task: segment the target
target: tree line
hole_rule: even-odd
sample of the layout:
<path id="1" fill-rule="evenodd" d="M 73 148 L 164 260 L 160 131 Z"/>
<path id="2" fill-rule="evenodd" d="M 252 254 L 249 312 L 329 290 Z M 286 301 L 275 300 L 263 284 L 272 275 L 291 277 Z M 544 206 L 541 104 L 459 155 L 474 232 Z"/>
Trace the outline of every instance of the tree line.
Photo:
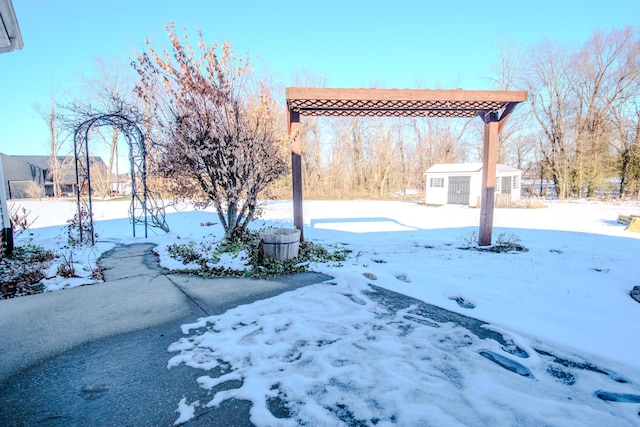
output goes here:
<path id="1" fill-rule="evenodd" d="M 606 187 L 607 179 L 618 178 L 617 191 L 620 195 L 638 195 L 640 184 L 640 41 L 638 28 L 620 29 L 607 32 L 596 31 L 584 45 L 573 49 L 550 41 L 542 42 L 527 52 L 519 62 L 519 85 L 529 91 L 531 115 L 535 124 L 536 156 L 542 172 L 553 179 L 558 197 L 594 197 L 599 189 Z"/>
<path id="2" fill-rule="evenodd" d="M 529 101 L 518 106 L 500 136 L 497 160 L 523 170 L 531 194 L 566 197 L 593 197 L 606 192 L 624 197 L 637 196 L 640 189 L 640 36 L 638 26 L 606 32 L 597 31 L 581 46 L 571 46 L 547 40 L 531 46 L 503 45 L 500 49 L 500 61 L 491 77 L 494 90 L 528 90 Z M 305 118 L 302 125 L 304 190 L 310 197 L 370 197 L 383 198 L 425 188 L 424 172 L 436 163 L 478 162 L 482 160 L 482 123 L 478 120 L 411 118 Z"/>
<path id="3" fill-rule="evenodd" d="M 271 78 L 254 78 L 248 59 L 235 56 L 229 43 L 208 45 L 200 34 L 196 50 L 190 46 L 187 35 L 181 42 L 172 25 L 168 27 L 171 49 L 157 52 L 152 45 L 132 62 L 133 76 L 125 80 L 126 71 L 109 77 L 108 67 L 100 66 L 100 83 L 88 82 L 85 87 L 93 86 L 91 103 L 102 104 L 127 98 L 149 117 L 144 125 L 153 141 L 150 172 L 167 195 L 207 199 L 222 211 L 228 204 L 216 204 L 215 199 L 235 200 L 248 195 L 238 182 L 250 183 L 251 193 L 270 194 L 284 198 L 291 198 L 290 177 L 286 173 L 286 107 L 282 98 L 284 84 L 275 84 Z M 594 197 L 606 191 L 624 197 L 637 197 L 640 190 L 640 40 L 639 26 L 607 31 L 596 31 L 582 45 L 567 45 L 547 39 L 529 46 L 503 44 L 491 77 L 491 89 L 528 91 L 530 100 L 518 106 L 500 135 L 497 161 L 522 169 L 533 194 L 566 197 Z M 425 171 L 433 164 L 482 161 L 482 124 L 480 120 L 457 119 L 344 117 L 340 118 L 304 117 L 302 121 L 303 190 L 306 198 L 385 198 L 408 195 L 425 190 Z M 109 147 L 108 171 L 113 171 L 117 151 L 118 134 L 94 136 L 95 143 Z M 43 115 L 51 134 L 52 155 L 57 155 L 61 145 L 53 107 Z M 321 79 L 303 75 L 295 82 L 295 86 L 325 86 Z M 241 222 L 253 214 L 255 204 L 238 206 Z M 186 168 L 204 171 L 201 175 L 185 175 Z M 252 167 L 266 175 L 248 175 L 247 168 Z M 217 186 L 224 179 L 234 191 Z M 237 219 L 221 217 L 233 225 Z M 201 158 L 193 155 L 200 150 Z"/>

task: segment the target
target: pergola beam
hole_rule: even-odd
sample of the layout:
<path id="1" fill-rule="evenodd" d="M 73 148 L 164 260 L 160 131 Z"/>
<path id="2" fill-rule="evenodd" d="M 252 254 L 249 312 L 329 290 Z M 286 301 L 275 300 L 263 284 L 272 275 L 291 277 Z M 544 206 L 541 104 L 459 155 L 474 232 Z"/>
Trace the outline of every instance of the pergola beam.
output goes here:
<path id="1" fill-rule="evenodd" d="M 509 102 L 505 107 L 501 115 L 500 114 L 498 129 L 498 133 L 501 133 L 508 119 L 518 103 L 514 102 Z"/>
<path id="2" fill-rule="evenodd" d="M 508 103 L 509 102 L 521 102 L 526 99 L 526 91 L 504 91 L 448 89 L 444 90 L 436 89 L 373 89 L 351 88 L 324 88 L 290 87 L 286 89 L 287 100 L 366 100 L 387 102 L 388 101 L 461 101 L 467 103 L 471 101 Z"/>
<path id="3" fill-rule="evenodd" d="M 455 89 L 451 90 L 373 89 L 312 88 L 290 87 L 286 89 L 289 135 L 291 139 L 294 224 L 301 232 L 301 240 L 303 238 L 302 189 L 300 115 L 321 116 L 374 116 L 472 118 L 478 115 L 485 123 L 483 147 L 483 184 L 481 202 L 479 237 L 479 246 L 491 245 L 495 191 L 498 136 L 516 105 L 527 100 L 527 91 L 484 91 Z"/>

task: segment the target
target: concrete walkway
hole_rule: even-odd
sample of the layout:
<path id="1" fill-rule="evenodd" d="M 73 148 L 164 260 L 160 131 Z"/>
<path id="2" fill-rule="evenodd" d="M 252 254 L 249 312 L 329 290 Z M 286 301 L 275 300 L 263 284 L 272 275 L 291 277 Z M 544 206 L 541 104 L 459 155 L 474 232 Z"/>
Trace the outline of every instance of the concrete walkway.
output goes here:
<path id="1" fill-rule="evenodd" d="M 158 266 L 149 243 L 117 247 L 99 261 L 105 269 L 105 283 L 60 291 L 0 301 L 0 425 L 5 426 L 77 426 L 91 425 L 146 426 L 172 425 L 178 415 L 175 410 L 182 396 L 193 402 L 194 396 L 185 395 L 201 372 L 188 368 L 167 370 L 167 362 L 171 355 L 166 348 L 181 337 L 180 325 L 204 316 L 219 314 L 233 308 L 330 278 L 321 274 L 306 273 L 283 277 L 276 280 L 229 279 L 207 279 L 185 275 L 166 275 Z M 248 420 L 249 402 L 236 401 L 228 403 L 185 425 L 252 425 Z"/>
<path id="2" fill-rule="evenodd" d="M 182 337 L 180 326 L 204 316 L 221 314 L 233 307 L 249 303 L 330 278 L 321 274 L 311 273 L 282 277 L 277 280 L 207 279 L 183 275 L 166 275 L 159 267 L 151 251 L 152 245 L 140 244 L 119 247 L 104 256 L 100 263 L 105 269 L 106 283 L 26 297 L 0 301 L 0 426 L 171 426 L 179 416 L 176 410 L 179 400 L 207 402 L 216 391 L 240 387 L 243 382 L 232 380 L 220 384 L 210 391 L 194 386 L 204 371 L 182 365 L 167 369 L 167 363 L 173 354 L 166 349 Z M 482 321 L 446 310 L 382 288 L 371 285 L 362 295 L 394 314 L 403 309 L 414 323 L 436 328 L 441 324 L 455 324 L 481 339 L 493 340 L 500 344 L 501 351 L 483 350 L 478 354 L 517 376 L 534 378 L 538 375 L 550 375 L 571 388 L 578 370 L 598 374 L 600 390 L 593 389 L 593 396 L 605 401 L 626 404 L 640 402 L 635 386 L 629 387 L 632 393 L 620 393 L 620 384 L 633 384 L 612 371 L 587 362 L 578 363 L 547 351 L 532 349 L 542 359 L 535 373 L 518 361 L 531 355 Z M 199 407 L 197 416 L 183 425 L 189 426 L 252 426 L 249 415 L 251 401 L 227 400 L 215 408 Z M 275 404 L 268 409 L 276 416 L 287 415 L 282 407 Z M 206 372 L 213 377 L 220 376 L 223 369 L 217 368 Z M 348 296 L 357 304 L 361 297 Z"/>

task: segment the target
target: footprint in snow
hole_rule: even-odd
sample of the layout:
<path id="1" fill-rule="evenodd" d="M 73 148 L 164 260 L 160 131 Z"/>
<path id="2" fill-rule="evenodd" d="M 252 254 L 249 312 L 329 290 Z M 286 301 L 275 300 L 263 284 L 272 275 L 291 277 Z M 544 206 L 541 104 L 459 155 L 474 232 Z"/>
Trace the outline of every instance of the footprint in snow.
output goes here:
<path id="1" fill-rule="evenodd" d="M 468 301 L 462 297 L 461 296 L 457 296 L 455 297 L 451 297 L 448 299 L 453 300 L 462 308 L 469 309 L 474 309 L 476 306 L 472 302 Z"/>
<path id="2" fill-rule="evenodd" d="M 350 293 L 345 293 L 341 295 L 343 295 L 350 299 L 353 302 L 360 305 L 366 305 L 366 301 Z"/>
<path id="3" fill-rule="evenodd" d="M 609 392 L 600 390 L 596 391 L 595 395 L 602 400 L 607 401 L 622 403 L 640 403 L 640 395 L 629 394 Z"/>
<path id="4" fill-rule="evenodd" d="M 400 274 L 395 276 L 397 280 L 398 280 L 402 281 L 406 283 L 410 283 L 411 281 L 409 277 L 405 274 Z"/>
<path id="5" fill-rule="evenodd" d="M 482 356 L 495 363 L 503 368 L 520 375 L 526 377 L 533 377 L 532 373 L 528 368 L 521 364 L 513 360 L 489 350 L 483 350 L 478 353 Z"/>

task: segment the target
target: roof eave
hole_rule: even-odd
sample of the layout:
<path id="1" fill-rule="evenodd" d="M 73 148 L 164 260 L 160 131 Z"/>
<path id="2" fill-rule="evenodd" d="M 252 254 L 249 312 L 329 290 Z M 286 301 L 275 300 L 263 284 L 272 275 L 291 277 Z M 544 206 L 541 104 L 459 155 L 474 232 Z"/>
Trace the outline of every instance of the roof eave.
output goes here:
<path id="1" fill-rule="evenodd" d="M 12 4 L 12 0 L 0 0 L 0 54 L 22 49 L 24 45 L 18 21 Z"/>

